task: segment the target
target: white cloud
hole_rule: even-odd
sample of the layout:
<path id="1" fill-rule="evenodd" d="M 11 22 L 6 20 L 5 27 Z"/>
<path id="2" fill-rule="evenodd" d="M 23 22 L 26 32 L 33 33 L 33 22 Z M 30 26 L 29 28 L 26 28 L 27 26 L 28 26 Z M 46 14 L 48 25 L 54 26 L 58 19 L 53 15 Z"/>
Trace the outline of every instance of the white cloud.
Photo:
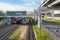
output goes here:
<path id="1" fill-rule="evenodd" d="M 27 2 L 25 3 L 31 5 L 36 6 L 41 5 L 36 3 L 40 3 L 41 0 L 24 0 L 22 1 Z"/>
<path id="2" fill-rule="evenodd" d="M 0 1 L 0 9 L 5 11 L 10 10 L 19 10 L 21 6 L 13 5 L 6 3 L 1 3 Z"/>
<path id="3" fill-rule="evenodd" d="M 0 10 L 5 10 L 3 11 L 12 10 L 17 10 L 15 11 L 22 10 L 29 10 L 30 11 L 38 7 L 40 4 L 37 3 L 40 3 L 41 0 L 21 0 L 25 2 L 27 2 L 23 5 L 14 5 L 2 2 L 0 2 Z"/>
<path id="4" fill-rule="evenodd" d="M 45 0 L 22 0 L 27 3 L 23 5 L 30 6 L 36 8 L 40 6 L 43 2 Z"/>
<path id="5" fill-rule="evenodd" d="M 0 2 L 0 10 L 7 11 L 7 10 L 12 11 L 10 10 L 14 11 L 17 10 L 15 11 L 22 10 L 29 10 L 30 11 L 34 9 L 34 8 L 30 6 L 29 8 L 29 4 L 23 5 L 25 6 L 18 5 L 14 5 L 6 3 L 4 3 Z"/>

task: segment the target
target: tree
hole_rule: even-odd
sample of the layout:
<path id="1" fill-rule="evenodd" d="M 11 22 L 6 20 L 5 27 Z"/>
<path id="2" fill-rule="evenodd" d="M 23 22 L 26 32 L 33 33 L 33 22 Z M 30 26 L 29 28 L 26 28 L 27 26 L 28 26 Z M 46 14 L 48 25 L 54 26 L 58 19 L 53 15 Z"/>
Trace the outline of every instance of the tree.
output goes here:
<path id="1" fill-rule="evenodd" d="M 2 11 L 0 11 L 0 16 L 4 16 L 4 12 Z M 0 17 L 0 20 L 4 19 L 4 17 Z"/>
<path id="2" fill-rule="evenodd" d="M 2 11 L 0 11 L 0 16 L 4 16 L 4 12 Z"/>

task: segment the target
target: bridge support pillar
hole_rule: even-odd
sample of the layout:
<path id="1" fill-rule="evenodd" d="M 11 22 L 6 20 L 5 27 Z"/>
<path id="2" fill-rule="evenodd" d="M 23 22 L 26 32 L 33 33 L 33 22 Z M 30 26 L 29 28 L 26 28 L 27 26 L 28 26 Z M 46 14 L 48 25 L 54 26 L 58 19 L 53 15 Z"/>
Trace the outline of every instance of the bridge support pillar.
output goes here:
<path id="1" fill-rule="evenodd" d="M 9 16 L 8 19 L 7 24 L 11 24 L 11 18 Z"/>
<path id="2" fill-rule="evenodd" d="M 38 28 L 41 28 L 42 18 L 41 20 L 41 15 L 42 14 L 38 15 Z"/>
<path id="3" fill-rule="evenodd" d="M 37 17 L 35 15 L 34 18 L 35 22 L 37 19 Z"/>
<path id="4" fill-rule="evenodd" d="M 54 21 L 54 12 L 51 13 L 52 17 L 52 21 Z"/>
<path id="5" fill-rule="evenodd" d="M 47 14 L 46 12 L 44 17 L 47 18 Z"/>

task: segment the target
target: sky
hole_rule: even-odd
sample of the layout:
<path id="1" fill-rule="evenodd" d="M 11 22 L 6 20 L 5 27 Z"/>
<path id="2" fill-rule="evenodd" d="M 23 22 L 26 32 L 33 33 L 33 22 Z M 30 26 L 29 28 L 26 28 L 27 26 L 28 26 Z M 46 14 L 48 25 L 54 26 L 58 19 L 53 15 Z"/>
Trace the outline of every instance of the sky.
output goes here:
<path id="1" fill-rule="evenodd" d="M 0 10 L 6 11 L 10 10 L 9 11 L 13 10 L 11 11 L 17 11 L 24 10 L 31 11 L 38 7 L 42 4 L 44 0 L 0 0 Z"/>

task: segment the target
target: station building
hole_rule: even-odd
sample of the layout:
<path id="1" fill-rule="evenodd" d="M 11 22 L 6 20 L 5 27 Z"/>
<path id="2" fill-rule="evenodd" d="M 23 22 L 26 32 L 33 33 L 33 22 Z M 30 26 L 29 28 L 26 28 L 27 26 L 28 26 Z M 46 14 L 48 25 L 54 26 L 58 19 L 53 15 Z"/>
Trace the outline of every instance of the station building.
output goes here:
<path id="1" fill-rule="evenodd" d="M 21 16 L 25 16 L 26 15 L 26 11 L 7 11 L 6 15 L 8 19 L 7 24 L 11 24 L 13 20 L 14 21 L 18 20 L 23 19 L 23 21 L 25 21 L 25 17 L 19 17 Z"/>

